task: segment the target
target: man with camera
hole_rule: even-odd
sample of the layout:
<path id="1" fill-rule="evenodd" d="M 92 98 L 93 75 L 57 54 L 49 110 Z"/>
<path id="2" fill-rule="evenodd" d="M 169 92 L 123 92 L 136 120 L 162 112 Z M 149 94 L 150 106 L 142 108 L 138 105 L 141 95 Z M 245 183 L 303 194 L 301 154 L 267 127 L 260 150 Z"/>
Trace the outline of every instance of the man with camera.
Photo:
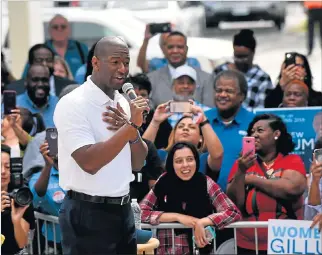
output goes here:
<path id="1" fill-rule="evenodd" d="M 31 204 L 32 198 L 31 194 L 28 188 L 23 187 L 22 166 L 20 163 L 20 173 L 18 169 L 11 173 L 10 152 L 10 147 L 2 144 L 1 147 L 1 224 L 2 222 L 1 233 L 5 238 L 5 240 L 1 247 L 2 254 L 15 254 L 21 251 L 28 243 L 28 235 L 30 230 L 35 228 L 35 221 L 33 208 Z M 25 196 L 26 200 L 23 199 Z"/>

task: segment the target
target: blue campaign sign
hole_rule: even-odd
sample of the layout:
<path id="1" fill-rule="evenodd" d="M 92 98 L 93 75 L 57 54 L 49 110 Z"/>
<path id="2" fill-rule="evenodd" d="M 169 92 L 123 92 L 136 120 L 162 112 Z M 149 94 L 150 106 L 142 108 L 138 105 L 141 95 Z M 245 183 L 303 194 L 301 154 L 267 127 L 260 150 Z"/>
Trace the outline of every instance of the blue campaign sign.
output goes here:
<path id="1" fill-rule="evenodd" d="M 274 220 L 268 220 L 268 241 L 267 254 L 305 254 L 307 255 L 322 254 L 322 250 L 321 235 L 317 226 L 310 228 L 312 221 L 294 220 Z"/>
<path id="2" fill-rule="evenodd" d="M 258 109 L 254 110 L 254 114 L 257 115 L 265 113 L 268 113 L 277 115 L 283 119 L 287 126 L 288 132 L 292 135 L 295 145 L 295 149 L 294 153 L 300 155 L 304 161 L 307 172 L 308 172 L 312 159 L 312 155 L 314 147 L 315 142 L 318 138 L 322 136 L 322 107 L 304 107 L 302 108 L 272 108 Z"/>

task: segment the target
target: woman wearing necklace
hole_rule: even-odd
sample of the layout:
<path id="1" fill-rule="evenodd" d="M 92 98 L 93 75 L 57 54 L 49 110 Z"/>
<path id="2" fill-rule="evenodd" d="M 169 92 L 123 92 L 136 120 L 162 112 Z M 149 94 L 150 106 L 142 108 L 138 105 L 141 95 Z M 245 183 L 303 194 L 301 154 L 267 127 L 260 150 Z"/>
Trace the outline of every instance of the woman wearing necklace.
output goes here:
<path id="1" fill-rule="evenodd" d="M 255 138 L 255 146 L 256 154 L 253 155 L 249 152 L 242 156 L 234 163 L 228 179 L 229 183 L 227 189 L 227 194 L 243 213 L 243 221 L 266 221 L 269 219 L 303 219 L 303 200 L 302 196 L 306 187 L 306 173 L 304 164 L 301 158 L 297 155 L 290 154 L 294 148 L 291 135 L 287 131 L 286 126 L 282 119 L 272 114 L 265 114 L 256 116 L 247 129 L 248 135 Z M 238 254 L 256 254 L 254 229 L 241 229 L 237 231 L 237 238 Z M 267 228 L 265 229 L 258 229 L 258 242 L 259 254 L 267 254 Z"/>

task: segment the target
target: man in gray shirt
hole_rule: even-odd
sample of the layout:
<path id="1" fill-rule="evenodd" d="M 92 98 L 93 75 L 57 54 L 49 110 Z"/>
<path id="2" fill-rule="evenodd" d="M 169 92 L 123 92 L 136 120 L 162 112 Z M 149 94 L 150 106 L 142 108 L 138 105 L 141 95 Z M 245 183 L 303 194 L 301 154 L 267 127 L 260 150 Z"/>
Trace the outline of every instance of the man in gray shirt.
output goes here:
<path id="1" fill-rule="evenodd" d="M 186 36 L 180 32 L 174 31 L 168 35 L 166 41 L 165 52 L 165 56 L 167 59 L 169 64 L 161 69 L 148 73 L 148 76 L 152 85 L 152 89 L 150 97 L 152 101 L 152 103 L 156 106 L 169 100 L 173 99 L 172 84 L 172 77 L 175 72 L 175 68 L 182 66 L 187 65 L 187 55 L 188 49 Z M 213 97 L 213 76 L 199 69 L 195 68 L 197 74 L 196 89 L 194 95 L 194 99 L 207 106 L 212 107 L 214 106 Z"/>

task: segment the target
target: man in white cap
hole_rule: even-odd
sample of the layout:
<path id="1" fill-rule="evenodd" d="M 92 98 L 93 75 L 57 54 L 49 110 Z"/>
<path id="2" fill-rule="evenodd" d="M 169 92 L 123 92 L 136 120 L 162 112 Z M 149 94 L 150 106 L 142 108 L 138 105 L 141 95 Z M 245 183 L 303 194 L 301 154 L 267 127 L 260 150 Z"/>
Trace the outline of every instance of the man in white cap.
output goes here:
<path id="1" fill-rule="evenodd" d="M 187 65 L 183 65 L 175 69 L 175 71 L 172 77 L 173 81 L 172 82 L 172 90 L 174 95 L 174 99 L 186 101 L 184 100 L 189 100 L 187 99 L 193 100 L 194 104 L 202 108 L 203 111 L 207 111 L 211 108 L 197 101 L 193 98 L 196 88 L 197 74 L 194 68 L 191 67 Z M 183 115 L 182 113 L 175 113 L 169 117 L 168 120 L 172 127 L 174 127 L 177 122 Z"/>
<path id="2" fill-rule="evenodd" d="M 166 102 L 172 99 L 172 82 L 174 73 L 177 68 L 183 66 L 189 66 L 189 62 L 187 60 L 187 55 L 188 49 L 186 36 L 180 32 L 172 31 L 166 38 L 166 47 L 164 48 L 164 52 L 167 59 L 168 63 L 167 65 L 155 71 L 148 73 L 147 75 L 151 83 L 152 89 L 150 94 L 150 98 L 154 106 L 156 106 Z M 214 107 L 213 95 L 214 77 L 198 68 L 193 68 L 196 72 L 196 85 L 195 89 L 194 98 L 200 102 L 210 107 Z"/>

